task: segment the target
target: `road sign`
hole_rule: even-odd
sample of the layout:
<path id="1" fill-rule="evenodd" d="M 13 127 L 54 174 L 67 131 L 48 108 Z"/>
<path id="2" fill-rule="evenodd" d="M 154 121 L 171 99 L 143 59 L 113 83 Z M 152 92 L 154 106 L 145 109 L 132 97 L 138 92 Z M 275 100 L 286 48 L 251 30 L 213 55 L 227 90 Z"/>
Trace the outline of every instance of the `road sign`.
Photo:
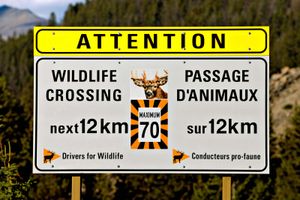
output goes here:
<path id="1" fill-rule="evenodd" d="M 119 173 L 269 173 L 268 90 L 269 46 L 269 27 L 149 27 L 145 28 L 129 27 L 104 27 L 36 27 L 34 43 L 35 94 L 34 113 L 34 173 L 96 173 L 100 172 Z"/>

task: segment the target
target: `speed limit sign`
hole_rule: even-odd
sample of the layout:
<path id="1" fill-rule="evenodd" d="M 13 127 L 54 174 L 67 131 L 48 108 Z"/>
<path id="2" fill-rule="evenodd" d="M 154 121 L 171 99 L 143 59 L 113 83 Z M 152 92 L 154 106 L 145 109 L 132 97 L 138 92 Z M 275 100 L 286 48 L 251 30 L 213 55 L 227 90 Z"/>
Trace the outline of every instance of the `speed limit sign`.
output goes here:
<path id="1" fill-rule="evenodd" d="M 168 149 L 168 100 L 163 99 L 161 100 L 131 100 L 131 149 Z"/>

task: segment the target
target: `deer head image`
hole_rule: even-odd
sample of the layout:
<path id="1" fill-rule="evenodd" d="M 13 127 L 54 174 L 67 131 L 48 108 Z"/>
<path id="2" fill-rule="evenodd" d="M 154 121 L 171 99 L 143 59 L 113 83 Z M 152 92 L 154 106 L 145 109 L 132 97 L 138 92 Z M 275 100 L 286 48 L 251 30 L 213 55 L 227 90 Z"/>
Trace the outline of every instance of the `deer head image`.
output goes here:
<path id="1" fill-rule="evenodd" d="M 154 79 L 152 80 L 147 80 L 146 74 L 145 70 L 143 73 L 142 78 L 138 78 L 137 75 L 133 75 L 133 73 L 131 73 L 131 79 L 133 80 L 134 84 L 140 87 L 143 87 L 144 89 L 145 95 L 147 99 L 152 99 L 157 98 L 161 99 L 169 97 L 168 96 L 167 92 L 163 91 L 164 90 L 160 87 L 166 84 L 168 80 L 168 74 L 166 70 L 164 70 L 165 74 L 162 76 L 158 76 L 156 72 L 156 74 Z"/>

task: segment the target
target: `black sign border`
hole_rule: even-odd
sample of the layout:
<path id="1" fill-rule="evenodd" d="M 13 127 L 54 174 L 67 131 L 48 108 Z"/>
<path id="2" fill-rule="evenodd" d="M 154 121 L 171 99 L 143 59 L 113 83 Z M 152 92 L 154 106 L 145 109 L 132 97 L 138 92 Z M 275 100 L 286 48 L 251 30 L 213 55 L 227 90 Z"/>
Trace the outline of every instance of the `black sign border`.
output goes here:
<path id="1" fill-rule="evenodd" d="M 84 173 L 102 172 L 111 173 L 129 173 L 127 172 L 138 173 L 144 172 L 147 173 L 158 173 L 162 172 L 171 173 L 179 173 L 184 174 L 184 172 L 189 173 L 201 173 L 215 172 L 219 174 L 224 174 L 239 173 L 244 174 L 258 172 L 262 172 L 266 170 L 269 165 L 269 157 L 268 153 L 269 143 L 269 129 L 268 124 L 269 120 L 268 105 L 269 96 L 268 85 L 268 74 L 269 70 L 267 61 L 261 57 L 246 57 L 248 58 L 228 57 L 174 57 L 176 58 L 170 57 L 138 57 L 134 58 L 114 57 L 107 58 L 95 57 L 88 58 L 84 57 L 49 57 L 37 59 L 36 65 L 36 69 L 35 80 L 36 84 L 35 91 L 35 103 L 34 101 L 35 109 L 35 129 L 34 134 L 35 138 L 33 146 L 34 146 L 34 150 L 35 160 L 34 164 L 36 169 L 41 172 L 53 172 L 64 174 L 63 172 Z M 261 169 L 246 169 L 236 169 L 232 170 L 224 169 L 186 169 L 39 169 L 37 162 L 37 142 L 38 106 L 38 68 L 38 63 L 43 60 L 262 60 L 265 64 L 265 128 L 265 166 Z"/>

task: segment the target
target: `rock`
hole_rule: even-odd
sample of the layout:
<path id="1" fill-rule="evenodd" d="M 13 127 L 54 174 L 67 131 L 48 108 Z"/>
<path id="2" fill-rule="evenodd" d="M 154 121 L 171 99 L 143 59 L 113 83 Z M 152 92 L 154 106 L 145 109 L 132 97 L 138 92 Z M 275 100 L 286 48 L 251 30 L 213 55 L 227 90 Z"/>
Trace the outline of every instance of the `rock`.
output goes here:
<path id="1" fill-rule="evenodd" d="M 281 73 L 277 73 L 272 75 L 270 79 L 270 96 L 272 102 L 273 98 L 277 96 L 291 84 L 296 80 L 300 79 L 300 68 L 290 68 L 287 66 L 286 66 L 281 69 Z"/>
<path id="2" fill-rule="evenodd" d="M 275 135 L 279 137 L 285 134 L 286 130 L 289 126 L 290 123 L 289 118 L 293 111 L 293 108 L 300 103 L 300 68 L 294 68 L 284 67 L 279 74 L 274 74 L 270 79 L 270 103 L 271 119 L 272 129 Z"/>
<path id="3" fill-rule="evenodd" d="M 280 85 L 284 86 L 287 82 L 288 78 L 288 76 L 282 76 L 279 81 L 280 81 Z"/>
<path id="4" fill-rule="evenodd" d="M 286 66 L 282 68 L 281 71 L 281 75 L 285 75 L 289 73 L 290 69 L 288 66 Z"/>
<path id="5" fill-rule="evenodd" d="M 271 77 L 271 81 L 276 81 L 280 79 L 281 78 L 281 74 L 277 73 L 275 75 L 274 73 Z"/>

